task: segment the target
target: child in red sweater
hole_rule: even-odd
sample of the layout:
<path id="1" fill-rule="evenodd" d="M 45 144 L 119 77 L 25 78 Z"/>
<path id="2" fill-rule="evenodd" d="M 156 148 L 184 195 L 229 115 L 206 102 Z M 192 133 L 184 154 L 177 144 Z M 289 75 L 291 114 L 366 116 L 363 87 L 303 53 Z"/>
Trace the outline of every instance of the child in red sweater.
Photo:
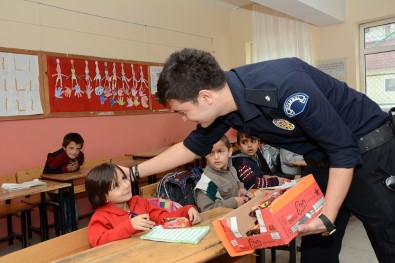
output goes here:
<path id="1" fill-rule="evenodd" d="M 85 183 L 86 189 L 90 203 L 95 211 L 88 225 L 88 237 L 90 245 L 94 247 L 110 242 L 127 238 L 139 232 L 148 230 L 159 224 L 163 224 L 165 218 L 172 217 L 188 217 L 192 224 L 196 224 L 201 221 L 198 210 L 192 205 L 185 206 L 171 213 L 165 209 L 153 205 L 145 198 L 132 195 L 130 177 L 124 173 L 120 167 L 114 164 L 104 163 L 92 169 L 87 176 Z"/>

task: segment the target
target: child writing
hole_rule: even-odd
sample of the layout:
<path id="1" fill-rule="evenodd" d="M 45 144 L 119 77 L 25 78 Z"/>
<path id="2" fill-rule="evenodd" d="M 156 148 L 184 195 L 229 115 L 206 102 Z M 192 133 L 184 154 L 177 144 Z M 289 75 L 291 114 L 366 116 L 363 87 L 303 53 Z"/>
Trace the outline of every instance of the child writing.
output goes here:
<path id="1" fill-rule="evenodd" d="M 146 199 L 132 194 L 131 189 L 131 180 L 123 171 L 119 166 L 113 164 L 105 163 L 94 168 L 88 173 L 85 183 L 86 189 L 90 203 L 95 210 L 88 225 L 88 237 L 90 245 L 94 247 L 117 240 L 125 239 L 137 233 L 151 229 L 156 225 L 163 224 L 165 219 L 171 217 L 187 217 L 193 225 L 201 221 L 199 213 L 195 207 L 191 205 L 186 205 L 171 213 L 165 209 L 153 205 Z"/>
<path id="2" fill-rule="evenodd" d="M 201 177 L 195 188 L 195 193 L 196 203 L 201 212 L 206 211 L 216 207 L 220 207 L 237 208 L 254 196 L 245 189 L 243 183 L 238 180 L 236 169 L 231 165 L 232 148 L 228 138 L 224 135 L 213 147 L 211 152 L 206 156 L 207 164 Z"/>
<path id="3" fill-rule="evenodd" d="M 254 188 L 262 188 L 276 186 L 280 185 L 284 182 L 284 178 L 279 177 L 275 176 L 268 176 L 272 174 L 272 173 L 260 150 L 259 151 L 260 142 L 258 138 L 245 134 L 241 132 L 237 132 L 237 142 L 240 148 L 240 151 L 235 152 L 232 160 L 233 164 L 237 171 L 238 177 L 244 184 L 246 188 L 250 188 L 251 186 Z"/>
<path id="4" fill-rule="evenodd" d="M 84 141 L 81 135 L 77 133 L 69 133 L 64 136 L 62 144 L 62 148 L 54 152 L 48 154 L 43 173 L 56 174 L 66 173 L 71 172 L 77 171 L 84 162 L 84 155 L 82 151 Z M 71 232 L 71 220 L 70 199 L 68 196 L 64 196 L 64 205 L 66 220 L 66 227 L 68 232 Z M 58 194 L 49 193 L 49 197 L 56 202 L 58 202 Z M 75 202 L 76 213 L 77 221 L 78 223 L 78 211 L 77 202 Z"/>

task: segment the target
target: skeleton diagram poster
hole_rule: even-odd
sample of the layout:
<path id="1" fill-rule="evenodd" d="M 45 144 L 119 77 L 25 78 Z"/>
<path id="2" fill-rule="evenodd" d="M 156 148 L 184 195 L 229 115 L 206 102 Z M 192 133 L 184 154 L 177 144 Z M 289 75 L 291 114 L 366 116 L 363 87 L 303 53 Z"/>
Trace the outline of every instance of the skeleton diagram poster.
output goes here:
<path id="1" fill-rule="evenodd" d="M 149 74 L 147 65 L 106 60 L 101 60 L 54 56 L 46 56 L 47 68 L 48 90 L 50 112 L 101 112 L 110 114 L 122 111 L 150 110 L 150 103 Z"/>
<path id="2" fill-rule="evenodd" d="M 163 66 L 151 66 L 149 67 L 150 73 L 151 93 L 152 108 L 153 110 L 164 111 L 168 111 L 170 110 L 170 106 L 164 106 L 159 103 L 156 99 L 157 88 L 157 84 L 159 76 L 163 68 Z"/>
<path id="3" fill-rule="evenodd" d="M 40 72 L 38 55 L 21 54 L 2 52 L 0 52 L 0 116 L 23 116 L 43 114 L 43 110 L 40 95 L 40 89 L 39 78 Z"/>

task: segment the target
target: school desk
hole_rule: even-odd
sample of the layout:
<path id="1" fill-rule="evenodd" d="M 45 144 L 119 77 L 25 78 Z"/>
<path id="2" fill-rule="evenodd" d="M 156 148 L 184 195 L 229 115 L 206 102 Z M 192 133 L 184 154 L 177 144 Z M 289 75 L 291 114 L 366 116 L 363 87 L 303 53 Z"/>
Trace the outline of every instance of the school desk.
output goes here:
<path id="1" fill-rule="evenodd" d="M 131 158 L 135 159 L 149 159 L 154 157 L 160 154 L 166 150 L 170 148 L 170 146 L 166 146 L 168 147 L 162 147 L 150 150 L 150 151 L 135 152 L 129 153 L 124 154 L 127 156 L 133 157 Z"/>
<path id="2" fill-rule="evenodd" d="M 48 221 L 46 207 L 46 198 L 45 193 L 50 191 L 57 190 L 59 191 L 59 208 L 61 216 L 61 221 L 60 225 L 63 229 L 65 226 L 63 211 L 63 190 L 70 187 L 72 184 L 65 182 L 60 182 L 48 180 L 42 180 L 48 183 L 45 185 L 36 186 L 25 189 L 11 190 L 6 190 L 0 187 L 0 201 L 10 200 L 13 199 L 20 198 L 31 195 L 40 194 L 41 201 L 40 204 L 40 220 L 41 236 L 41 240 L 44 241 L 49 239 L 48 225 Z"/>
<path id="3" fill-rule="evenodd" d="M 206 236 L 197 244 L 168 243 L 164 242 L 158 242 L 140 239 L 140 233 L 129 238 L 113 242 L 75 254 L 55 262 L 155 262 L 205 262 L 227 253 L 221 242 L 217 236 L 211 222 L 215 219 L 229 213 L 233 209 L 227 208 L 216 208 L 211 210 L 201 213 L 202 222 L 197 225 L 206 225 L 210 226 L 210 230 Z"/>
<path id="4" fill-rule="evenodd" d="M 72 227 L 72 231 L 77 230 L 77 225 L 78 223 L 76 217 L 75 197 L 74 190 L 74 180 L 82 178 L 85 178 L 93 167 L 89 166 L 83 166 L 77 171 L 69 173 L 55 174 L 42 174 L 40 178 L 56 181 L 64 182 L 69 183 L 68 192 L 69 197 L 70 195 L 70 204 Z M 122 165 L 128 167 L 130 166 L 130 162 L 134 165 L 139 163 L 143 161 L 138 160 L 134 160 L 131 162 L 127 160 L 123 161 L 114 164 Z M 137 183 L 132 183 L 133 193 L 138 193 L 139 188 Z"/>
<path id="5" fill-rule="evenodd" d="M 40 178 L 45 179 L 56 181 L 64 182 L 69 184 L 68 190 L 68 194 L 70 198 L 70 207 L 71 213 L 72 231 L 77 230 L 76 208 L 75 205 L 74 184 L 74 180 L 77 179 L 86 177 L 91 168 L 89 167 L 81 167 L 81 169 L 77 171 L 69 173 L 55 174 L 42 174 Z"/>

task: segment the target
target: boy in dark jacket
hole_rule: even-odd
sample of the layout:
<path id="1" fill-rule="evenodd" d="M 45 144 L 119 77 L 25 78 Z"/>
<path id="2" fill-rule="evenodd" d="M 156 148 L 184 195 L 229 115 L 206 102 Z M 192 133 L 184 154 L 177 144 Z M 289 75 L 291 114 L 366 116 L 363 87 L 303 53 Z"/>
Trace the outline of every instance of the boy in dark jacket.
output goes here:
<path id="1" fill-rule="evenodd" d="M 84 155 L 81 150 L 83 146 L 84 141 L 81 135 L 77 133 L 69 133 L 64 136 L 62 144 L 62 148 L 54 152 L 48 154 L 43 173 L 58 174 L 72 172 L 79 170 L 81 165 L 84 163 Z M 70 199 L 68 196 L 64 196 L 64 204 L 66 219 L 66 223 L 67 231 L 71 233 L 71 220 Z M 49 197 L 56 202 L 60 202 L 57 194 L 49 193 Z M 78 212 L 77 203 L 75 204 L 76 210 L 76 215 L 78 219 Z"/>
<path id="2" fill-rule="evenodd" d="M 281 185 L 284 180 L 284 178 L 273 176 L 271 171 L 259 148 L 260 144 L 259 139 L 253 136 L 250 136 L 241 132 L 237 132 L 237 142 L 241 150 L 235 152 L 232 158 L 232 162 L 237 171 L 238 176 L 240 181 L 244 183 L 245 188 L 249 189 L 252 185 L 254 189 L 255 188 L 263 188 Z"/>

